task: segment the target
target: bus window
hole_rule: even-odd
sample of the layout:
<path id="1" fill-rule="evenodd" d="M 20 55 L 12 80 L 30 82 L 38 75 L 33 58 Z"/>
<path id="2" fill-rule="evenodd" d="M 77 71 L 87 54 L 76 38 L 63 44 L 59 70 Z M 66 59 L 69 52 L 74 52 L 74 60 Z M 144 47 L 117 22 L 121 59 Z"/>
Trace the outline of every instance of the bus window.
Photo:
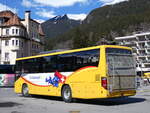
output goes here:
<path id="1" fill-rule="evenodd" d="M 57 64 L 58 60 L 57 62 L 57 56 L 55 55 L 53 56 L 46 56 L 42 58 L 40 58 L 43 66 L 42 69 L 43 67 L 43 72 L 55 72 L 53 71 L 57 70 Z"/>
<path id="2" fill-rule="evenodd" d="M 58 55 L 58 70 L 61 71 L 65 72 L 70 71 L 74 71 L 83 67 L 90 66 L 98 66 L 99 60 L 99 54 L 100 50 L 99 49 L 95 49 L 93 50 L 83 51 L 71 53 L 66 54 Z"/>

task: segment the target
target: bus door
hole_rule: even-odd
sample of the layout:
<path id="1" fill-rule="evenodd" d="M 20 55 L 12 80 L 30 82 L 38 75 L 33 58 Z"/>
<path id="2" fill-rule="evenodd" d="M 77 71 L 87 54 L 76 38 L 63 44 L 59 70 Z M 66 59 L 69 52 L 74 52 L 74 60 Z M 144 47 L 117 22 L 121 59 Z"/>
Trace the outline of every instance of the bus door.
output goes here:
<path id="1" fill-rule="evenodd" d="M 114 54 L 116 53 L 109 54 L 108 52 L 107 57 L 108 73 L 108 80 L 109 86 L 108 84 L 109 90 L 110 92 L 121 91 L 131 90 L 135 90 L 136 89 L 135 76 L 136 78 L 135 67 L 135 62 L 132 55 L 120 54 Z"/>

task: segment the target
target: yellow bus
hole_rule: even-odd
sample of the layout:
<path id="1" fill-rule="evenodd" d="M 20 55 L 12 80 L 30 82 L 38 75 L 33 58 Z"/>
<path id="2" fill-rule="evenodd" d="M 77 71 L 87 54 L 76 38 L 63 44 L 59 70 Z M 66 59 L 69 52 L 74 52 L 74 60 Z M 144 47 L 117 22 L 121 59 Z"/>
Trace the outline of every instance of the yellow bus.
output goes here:
<path id="1" fill-rule="evenodd" d="M 141 77 L 144 78 L 150 79 L 150 72 L 148 72 L 144 73 L 145 74 Z"/>
<path id="2" fill-rule="evenodd" d="M 132 96 L 136 94 L 136 83 L 135 79 L 136 75 L 135 70 L 135 64 L 131 48 L 121 46 L 109 45 L 101 45 L 103 46 L 98 46 L 79 49 L 71 50 L 60 52 L 51 53 L 34 56 L 19 58 L 16 61 L 16 72 L 15 93 L 22 93 L 23 96 L 28 96 L 33 94 L 36 95 L 61 96 L 65 102 L 71 102 L 73 98 L 90 99 L 106 98 L 110 98 L 128 96 Z"/>

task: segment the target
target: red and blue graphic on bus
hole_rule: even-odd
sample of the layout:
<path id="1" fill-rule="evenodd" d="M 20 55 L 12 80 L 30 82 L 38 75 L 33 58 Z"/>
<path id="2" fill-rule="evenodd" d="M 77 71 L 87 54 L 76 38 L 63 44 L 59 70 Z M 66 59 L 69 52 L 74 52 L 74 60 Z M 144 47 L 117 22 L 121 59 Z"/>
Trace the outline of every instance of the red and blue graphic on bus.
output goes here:
<path id="1" fill-rule="evenodd" d="M 59 83 L 65 83 L 66 78 L 67 77 L 63 75 L 57 71 L 54 73 L 54 75 L 53 79 L 50 75 L 49 78 L 46 78 L 45 81 L 49 84 L 53 85 L 54 87 L 58 87 Z"/>

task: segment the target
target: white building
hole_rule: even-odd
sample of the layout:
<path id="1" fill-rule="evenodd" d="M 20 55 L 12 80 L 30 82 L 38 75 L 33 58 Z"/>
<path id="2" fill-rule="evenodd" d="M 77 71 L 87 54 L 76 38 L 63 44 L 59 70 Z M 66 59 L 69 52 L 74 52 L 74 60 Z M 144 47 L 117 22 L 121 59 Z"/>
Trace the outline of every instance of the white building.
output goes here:
<path id="1" fill-rule="evenodd" d="M 16 58 L 28 56 L 35 55 L 42 51 L 43 51 L 44 34 L 43 33 L 40 24 L 34 20 L 30 18 L 30 11 L 26 11 L 25 14 L 25 19 L 21 19 L 15 14 L 10 11 L 4 11 L 0 12 L 0 64 L 15 64 L 15 62 Z"/>
<path id="2" fill-rule="evenodd" d="M 120 45 L 131 47 L 133 48 L 133 52 L 135 56 L 137 64 L 137 69 L 138 73 L 140 71 L 147 72 L 149 71 L 150 73 L 150 32 L 145 32 L 147 33 L 142 33 L 131 35 L 132 36 L 116 37 L 115 39 L 119 44 Z"/>

